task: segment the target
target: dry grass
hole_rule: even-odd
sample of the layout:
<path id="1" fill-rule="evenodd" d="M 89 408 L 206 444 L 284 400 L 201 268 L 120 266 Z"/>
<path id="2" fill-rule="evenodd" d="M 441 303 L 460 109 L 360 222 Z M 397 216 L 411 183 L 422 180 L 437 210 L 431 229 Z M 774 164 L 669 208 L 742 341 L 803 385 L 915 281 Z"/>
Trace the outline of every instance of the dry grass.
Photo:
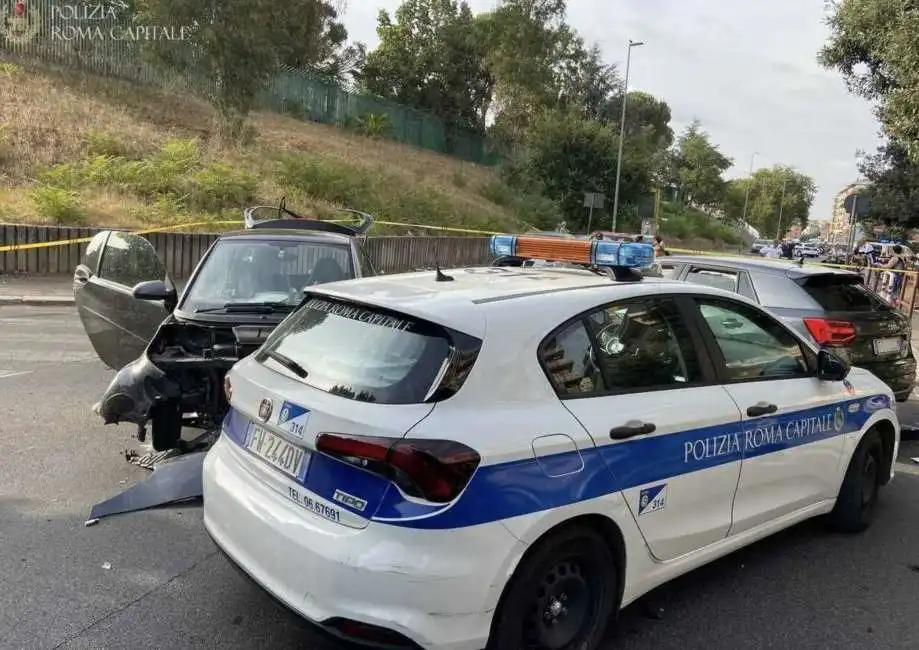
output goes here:
<path id="1" fill-rule="evenodd" d="M 193 170 L 207 175 L 215 166 L 256 177 L 254 201 L 273 203 L 286 194 L 289 204 L 325 216 L 343 204 L 376 212 L 382 220 L 504 230 L 518 227 L 519 222 L 509 200 L 500 205 L 486 198 L 497 180 L 492 170 L 426 151 L 272 113 L 253 114 L 254 139 L 243 149 L 225 149 L 218 146 L 213 111 L 205 101 L 179 92 L 167 92 L 123 82 L 0 62 L 0 221 L 25 223 L 61 223 L 78 220 L 87 225 L 150 227 L 160 222 L 211 220 L 239 214 L 239 205 L 188 206 L 181 191 L 159 195 L 141 194 L 131 185 L 80 182 L 77 186 L 48 185 L 48 170 L 89 165 L 97 155 L 124 161 L 151 159 L 176 140 L 194 143 L 201 158 Z M 278 175 L 282 163 L 298 172 L 283 179 Z M 59 208 L 62 201 L 73 209 Z"/>

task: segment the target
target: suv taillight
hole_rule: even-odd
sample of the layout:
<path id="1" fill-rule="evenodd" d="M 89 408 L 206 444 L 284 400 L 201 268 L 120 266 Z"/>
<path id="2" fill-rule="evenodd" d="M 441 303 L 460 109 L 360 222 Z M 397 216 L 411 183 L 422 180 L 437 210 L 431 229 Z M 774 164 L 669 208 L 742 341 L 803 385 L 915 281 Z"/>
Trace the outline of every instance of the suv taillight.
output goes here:
<path id="1" fill-rule="evenodd" d="M 316 441 L 316 450 L 362 468 L 381 474 L 395 483 L 409 495 L 437 503 L 449 503 L 465 489 L 482 459 L 476 451 L 458 442 L 441 440 L 401 439 L 396 440 L 384 438 L 326 433 L 320 433 Z"/>
<path id="2" fill-rule="evenodd" d="M 853 323 L 846 321 L 822 319 L 823 318 L 804 318 L 803 321 L 808 330 L 818 344 L 828 346 L 844 346 L 849 344 L 855 339 L 856 333 L 856 329 Z"/>

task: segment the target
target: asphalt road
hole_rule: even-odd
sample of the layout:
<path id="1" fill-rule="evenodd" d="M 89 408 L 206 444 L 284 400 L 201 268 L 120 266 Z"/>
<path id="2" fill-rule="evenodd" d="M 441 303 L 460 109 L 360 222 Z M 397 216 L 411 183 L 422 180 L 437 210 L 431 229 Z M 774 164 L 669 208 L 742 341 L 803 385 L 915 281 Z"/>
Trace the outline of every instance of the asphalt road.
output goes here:
<path id="1" fill-rule="evenodd" d="M 89 528 L 82 526 L 91 506 L 148 475 L 123 460 L 123 449 L 140 449 L 129 427 L 103 427 L 90 409 L 112 375 L 94 356 L 72 307 L 0 307 L 0 648 L 57 649 L 261 648 L 312 650 L 342 649 L 277 606 L 227 565 L 203 531 L 199 507 L 191 506 L 115 516 Z M 866 533 L 857 537 L 828 534 L 817 522 L 801 525 L 699 570 L 663 589 L 654 601 L 664 609 L 662 619 L 652 619 L 637 605 L 625 611 L 604 650 L 810 648 L 856 649 L 915 648 L 919 643 L 919 617 L 915 616 L 919 579 L 919 473 L 908 456 L 919 456 L 919 445 L 904 445 L 902 472 L 884 493 L 877 523 Z M 909 404 L 903 422 L 919 422 L 919 402 Z"/>

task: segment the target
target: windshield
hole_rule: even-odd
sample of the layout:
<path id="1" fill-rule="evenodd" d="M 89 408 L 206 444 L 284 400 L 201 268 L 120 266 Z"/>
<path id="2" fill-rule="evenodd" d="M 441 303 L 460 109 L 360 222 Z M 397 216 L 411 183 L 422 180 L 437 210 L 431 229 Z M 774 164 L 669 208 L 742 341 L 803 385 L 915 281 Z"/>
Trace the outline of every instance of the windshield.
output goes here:
<path id="1" fill-rule="evenodd" d="M 824 309 L 831 312 L 864 311 L 890 311 L 891 307 L 879 296 L 872 292 L 863 284 L 858 276 L 853 276 L 834 274 L 811 276 L 798 280 L 798 284 Z"/>
<path id="2" fill-rule="evenodd" d="M 315 388 L 354 400 L 390 404 L 422 403 L 451 353 L 451 337 L 442 327 L 398 313 L 333 299 L 313 297 L 277 328 L 262 348 L 259 358 L 261 362 L 287 368 L 305 383 Z"/>
<path id="3" fill-rule="evenodd" d="M 347 245 L 291 240 L 226 239 L 217 241 L 187 292 L 179 309 L 186 312 L 220 309 L 229 303 L 277 303 L 295 305 L 302 300 L 305 286 L 354 278 L 350 249 Z"/>

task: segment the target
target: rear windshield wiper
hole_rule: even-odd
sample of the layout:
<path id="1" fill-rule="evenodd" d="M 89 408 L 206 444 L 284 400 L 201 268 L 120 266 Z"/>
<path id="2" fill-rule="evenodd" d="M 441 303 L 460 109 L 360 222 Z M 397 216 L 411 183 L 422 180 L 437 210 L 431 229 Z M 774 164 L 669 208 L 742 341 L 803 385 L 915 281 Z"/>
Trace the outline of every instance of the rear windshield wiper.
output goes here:
<path id="1" fill-rule="evenodd" d="M 196 309 L 194 313 L 202 313 L 225 312 L 230 313 L 234 312 L 257 313 L 271 313 L 287 311 L 292 311 L 297 306 L 287 302 L 229 302 L 220 307 Z"/>
<path id="2" fill-rule="evenodd" d="M 306 378 L 308 375 L 308 371 L 295 361 L 280 353 L 272 350 L 266 350 L 264 355 L 274 360 L 301 378 Z"/>

